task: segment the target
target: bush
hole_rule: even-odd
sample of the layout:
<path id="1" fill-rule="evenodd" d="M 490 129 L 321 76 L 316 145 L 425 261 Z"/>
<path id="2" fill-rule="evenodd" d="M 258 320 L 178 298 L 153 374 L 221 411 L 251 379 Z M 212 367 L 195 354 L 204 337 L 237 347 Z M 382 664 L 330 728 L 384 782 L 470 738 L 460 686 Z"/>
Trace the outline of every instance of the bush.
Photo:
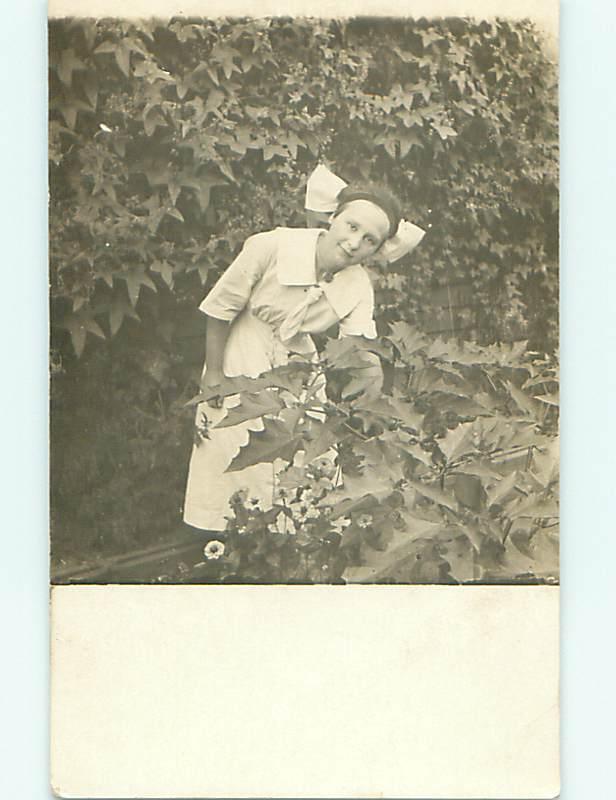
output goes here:
<path id="1" fill-rule="evenodd" d="M 275 507 L 263 511 L 245 490 L 233 496 L 223 556 L 202 563 L 209 580 L 285 582 L 378 582 L 431 583 L 528 580 L 554 581 L 558 580 L 558 385 L 554 364 L 526 351 L 526 343 L 487 347 L 425 338 L 406 323 L 398 321 L 381 341 L 330 340 L 317 365 L 293 362 L 255 379 L 228 379 L 223 385 L 223 394 L 240 393 L 241 401 L 218 425 L 230 425 L 265 414 L 263 431 L 254 432 L 229 467 L 229 472 L 260 462 L 284 461 Z M 361 381 L 366 352 L 377 353 L 390 374 L 389 396 L 371 395 L 371 380 Z M 320 400 L 309 390 L 321 375 L 327 380 L 328 400 Z M 297 452 L 302 452 L 303 465 L 292 463 Z M 202 393 L 194 401 L 208 399 Z"/>

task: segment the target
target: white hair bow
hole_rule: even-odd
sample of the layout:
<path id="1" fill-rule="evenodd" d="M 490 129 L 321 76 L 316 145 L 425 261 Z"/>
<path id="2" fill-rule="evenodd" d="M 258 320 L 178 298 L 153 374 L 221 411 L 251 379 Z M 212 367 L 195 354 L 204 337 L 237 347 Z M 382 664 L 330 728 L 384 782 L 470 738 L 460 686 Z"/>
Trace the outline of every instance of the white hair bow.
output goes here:
<path id="1" fill-rule="evenodd" d="M 426 232 L 418 226 L 404 219 L 400 221 L 396 234 L 392 237 L 384 242 L 379 252 L 379 257 L 387 263 L 392 263 L 398 260 L 416 248 L 424 237 Z"/>

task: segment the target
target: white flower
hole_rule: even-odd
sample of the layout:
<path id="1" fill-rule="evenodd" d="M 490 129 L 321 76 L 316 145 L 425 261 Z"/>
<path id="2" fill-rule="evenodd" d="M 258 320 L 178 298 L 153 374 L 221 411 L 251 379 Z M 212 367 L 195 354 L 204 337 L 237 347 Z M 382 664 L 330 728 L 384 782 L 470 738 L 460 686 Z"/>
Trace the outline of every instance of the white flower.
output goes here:
<path id="1" fill-rule="evenodd" d="M 357 525 L 361 528 L 365 528 L 369 527 L 372 523 L 373 519 L 372 515 L 368 514 L 361 514 L 357 520 Z"/>
<path id="2" fill-rule="evenodd" d="M 310 488 L 306 488 L 308 489 L 304 489 L 301 495 L 301 500 L 302 504 L 308 504 L 314 502 L 315 498 L 314 491 Z"/>
<path id="3" fill-rule="evenodd" d="M 333 478 L 336 472 L 337 468 L 333 461 L 326 457 L 320 457 L 311 462 L 311 467 L 317 475 L 321 474 L 328 478 Z"/>
<path id="4" fill-rule="evenodd" d="M 204 556 L 209 560 L 215 560 L 219 558 L 224 554 L 225 550 L 225 544 L 218 540 L 212 540 L 206 544 L 203 550 Z"/>

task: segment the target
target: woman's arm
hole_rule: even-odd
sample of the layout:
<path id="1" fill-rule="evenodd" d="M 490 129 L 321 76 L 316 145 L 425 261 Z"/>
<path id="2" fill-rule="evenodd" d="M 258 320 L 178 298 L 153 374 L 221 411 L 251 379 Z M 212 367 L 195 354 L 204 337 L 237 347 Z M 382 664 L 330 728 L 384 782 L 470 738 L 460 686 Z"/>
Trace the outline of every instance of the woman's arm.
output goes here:
<path id="1" fill-rule="evenodd" d="M 223 367 L 224 351 L 229 334 L 230 322 L 207 315 L 206 333 L 206 373 L 204 381 L 204 389 L 212 389 L 219 385 L 224 377 Z M 222 407 L 223 399 L 220 395 L 216 395 L 207 401 L 209 406 L 215 408 Z"/>

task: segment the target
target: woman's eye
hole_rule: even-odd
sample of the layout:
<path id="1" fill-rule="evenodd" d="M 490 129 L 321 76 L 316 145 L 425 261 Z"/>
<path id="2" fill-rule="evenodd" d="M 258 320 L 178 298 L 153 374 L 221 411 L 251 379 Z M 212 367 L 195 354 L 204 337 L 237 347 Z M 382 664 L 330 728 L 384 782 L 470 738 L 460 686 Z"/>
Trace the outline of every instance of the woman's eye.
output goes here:
<path id="1" fill-rule="evenodd" d="M 370 237 L 369 237 L 365 240 L 367 244 L 367 245 L 371 247 L 375 246 L 376 242 L 375 240 Z"/>

